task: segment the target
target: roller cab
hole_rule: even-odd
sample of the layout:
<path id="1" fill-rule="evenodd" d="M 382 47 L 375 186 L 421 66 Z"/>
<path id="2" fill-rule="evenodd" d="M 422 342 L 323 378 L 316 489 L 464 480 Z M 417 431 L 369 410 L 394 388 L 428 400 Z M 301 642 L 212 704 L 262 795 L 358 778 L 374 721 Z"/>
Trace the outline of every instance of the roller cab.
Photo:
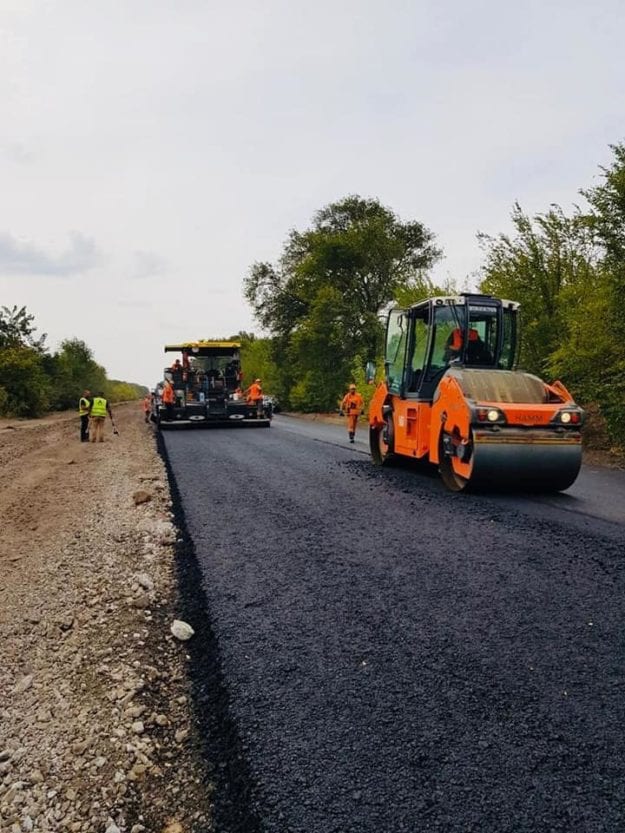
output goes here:
<path id="1" fill-rule="evenodd" d="M 393 309 L 388 314 L 386 334 L 385 381 L 377 387 L 370 409 L 370 445 L 373 462 L 383 466 L 399 455 L 428 461 L 437 465 L 446 487 L 458 492 L 470 485 L 517 487 L 537 491 L 566 489 L 575 481 L 581 465 L 581 431 L 584 415 L 562 383 L 547 384 L 536 376 L 517 370 L 519 304 L 485 295 L 464 294 L 456 297 L 437 297 L 404 309 Z"/>

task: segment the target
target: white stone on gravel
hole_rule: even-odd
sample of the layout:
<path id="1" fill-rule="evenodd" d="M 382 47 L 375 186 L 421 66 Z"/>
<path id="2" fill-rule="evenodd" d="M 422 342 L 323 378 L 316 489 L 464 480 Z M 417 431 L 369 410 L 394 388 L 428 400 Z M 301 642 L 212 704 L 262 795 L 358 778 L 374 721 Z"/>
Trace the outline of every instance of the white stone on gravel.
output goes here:
<path id="1" fill-rule="evenodd" d="M 146 590 L 150 592 L 154 589 L 154 582 L 148 574 L 144 573 L 139 573 L 136 578 L 138 584 Z"/>
<path id="2" fill-rule="evenodd" d="M 32 687 L 33 681 L 33 675 L 29 674 L 22 677 L 15 686 L 13 690 L 15 694 L 21 694 L 25 692 Z"/>
<path id="3" fill-rule="evenodd" d="M 187 641 L 194 635 L 195 631 L 189 624 L 181 620 L 174 620 L 170 627 L 171 633 L 178 639 L 182 641 Z"/>

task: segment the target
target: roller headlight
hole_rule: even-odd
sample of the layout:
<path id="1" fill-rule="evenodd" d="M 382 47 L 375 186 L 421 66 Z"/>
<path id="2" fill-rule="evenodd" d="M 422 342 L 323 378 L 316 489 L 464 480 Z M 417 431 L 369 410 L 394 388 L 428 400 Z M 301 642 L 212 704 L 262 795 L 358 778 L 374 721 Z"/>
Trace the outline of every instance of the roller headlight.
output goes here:
<path id="1" fill-rule="evenodd" d="M 473 412 L 474 417 L 478 422 L 492 424 L 499 423 L 497 424 L 505 423 L 505 415 L 500 409 L 492 407 L 477 407 Z"/>
<path id="2" fill-rule="evenodd" d="M 567 426 L 580 426 L 583 420 L 583 412 L 579 409 L 567 409 L 565 410 L 561 410 L 556 413 L 552 421 Z"/>

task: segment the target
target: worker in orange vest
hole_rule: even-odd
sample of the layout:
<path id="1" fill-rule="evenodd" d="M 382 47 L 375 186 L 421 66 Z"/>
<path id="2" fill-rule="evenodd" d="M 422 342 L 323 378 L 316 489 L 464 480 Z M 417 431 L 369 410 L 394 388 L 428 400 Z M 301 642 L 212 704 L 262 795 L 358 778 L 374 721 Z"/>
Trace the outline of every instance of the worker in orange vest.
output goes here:
<path id="1" fill-rule="evenodd" d="M 359 415 L 363 412 L 364 402 L 362 396 L 357 392 L 355 384 L 350 384 L 348 392 L 344 397 L 341 403 L 341 414 L 347 413 L 349 439 L 350 443 L 354 443 L 355 434 Z"/>
<path id="2" fill-rule="evenodd" d="M 142 405 L 143 409 L 145 422 L 149 423 L 151 407 L 152 398 L 150 394 L 146 394 L 143 401 Z"/>
<path id="3" fill-rule="evenodd" d="M 165 379 L 162 394 L 162 401 L 165 405 L 166 411 L 166 420 L 173 420 L 175 416 L 174 408 L 176 397 L 173 386 L 170 380 Z"/>
<path id="4" fill-rule="evenodd" d="M 459 353 L 463 344 L 463 333 L 460 328 L 456 327 L 452 332 L 448 340 L 448 348 L 455 353 Z M 479 335 L 476 329 L 470 328 L 468 333 L 469 337 L 469 343 L 479 341 Z"/>
<path id="5" fill-rule="evenodd" d="M 260 379 L 255 379 L 254 381 L 247 390 L 247 402 L 256 404 L 257 414 L 260 418 L 263 413 L 263 393 Z"/>
<path id="6" fill-rule="evenodd" d="M 475 363 L 486 364 L 492 362 L 492 355 L 482 340 L 477 330 L 473 328 L 469 328 L 468 332 L 467 349 L 467 353 L 466 357 L 469 363 Z M 463 345 L 463 331 L 459 328 L 455 328 L 450 335 L 447 341 L 444 356 L 445 361 L 449 362 L 460 357 Z"/>

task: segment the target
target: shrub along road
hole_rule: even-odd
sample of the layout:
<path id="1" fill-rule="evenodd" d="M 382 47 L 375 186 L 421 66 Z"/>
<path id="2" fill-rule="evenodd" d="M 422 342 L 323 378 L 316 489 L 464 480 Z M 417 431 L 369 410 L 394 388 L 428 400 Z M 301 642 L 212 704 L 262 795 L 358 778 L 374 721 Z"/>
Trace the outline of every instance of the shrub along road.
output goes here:
<path id="1" fill-rule="evenodd" d="M 407 467 L 378 470 L 364 456 L 365 431 L 351 448 L 337 427 L 278 417 L 270 430 L 164 431 L 164 445 L 206 594 L 206 615 L 213 643 L 203 663 L 195 662 L 199 714 L 213 734 L 215 706 L 234 719 L 221 743 L 223 777 L 216 798 L 215 821 L 223 830 L 317 833 L 378 833 L 382 831 L 614 831 L 625 826 L 624 642 L 622 623 L 625 612 L 625 475 L 621 472 L 587 471 L 577 493 L 549 498 L 449 494 L 432 474 Z"/>

